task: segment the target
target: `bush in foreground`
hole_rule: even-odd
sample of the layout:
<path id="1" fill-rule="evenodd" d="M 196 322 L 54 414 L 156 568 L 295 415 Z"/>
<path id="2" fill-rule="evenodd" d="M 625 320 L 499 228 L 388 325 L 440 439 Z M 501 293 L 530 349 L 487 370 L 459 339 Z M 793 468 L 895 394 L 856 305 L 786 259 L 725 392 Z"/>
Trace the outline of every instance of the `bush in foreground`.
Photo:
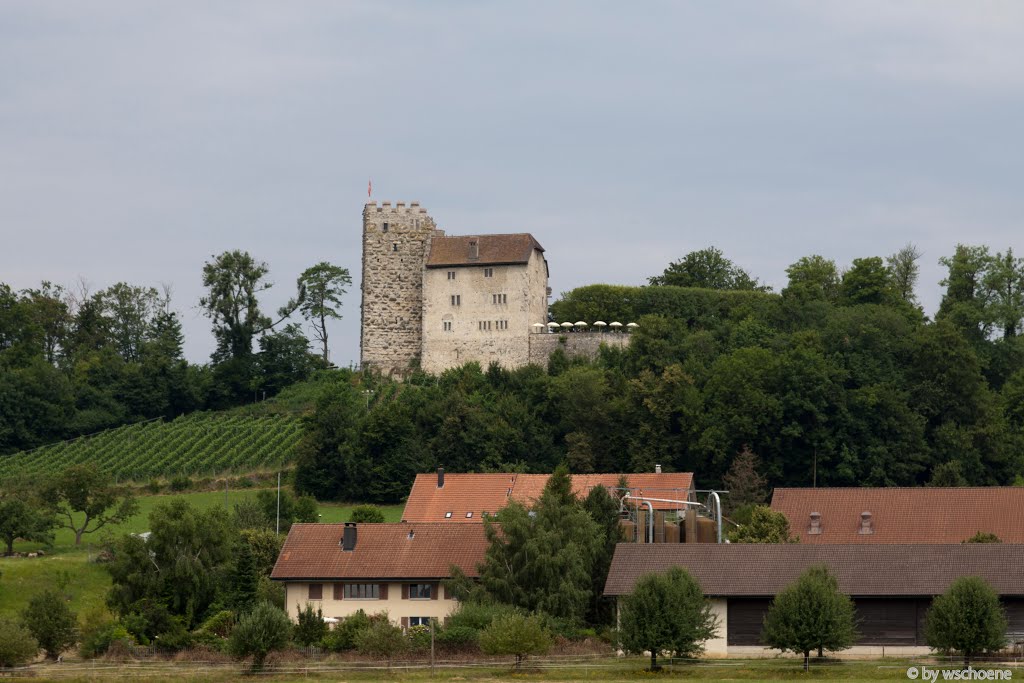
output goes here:
<path id="1" fill-rule="evenodd" d="M 14 621 L 0 616 L 0 668 L 18 666 L 29 662 L 36 657 L 39 649 L 38 643 L 28 630 Z"/>
<path id="2" fill-rule="evenodd" d="M 519 613 L 513 613 L 495 619 L 490 625 L 480 633 L 479 639 L 480 647 L 486 654 L 497 655 L 515 655 L 515 669 L 520 669 L 523 661 L 530 655 L 542 655 L 547 653 L 552 645 L 552 637 L 544 627 L 540 617 L 536 615 L 525 616 Z"/>
<path id="3" fill-rule="evenodd" d="M 376 618 L 371 620 L 371 624 L 359 634 L 356 640 L 356 648 L 363 654 L 385 659 L 389 668 L 393 658 L 408 648 L 409 642 L 400 628 L 392 624 L 385 614 L 383 618 Z"/>
<path id="4" fill-rule="evenodd" d="M 282 649 L 288 645 L 292 629 L 292 625 L 286 614 L 278 608 L 268 603 L 260 603 L 250 612 L 242 617 L 232 631 L 228 643 L 228 652 L 239 660 L 252 656 L 252 670 L 256 671 L 261 669 L 267 656 L 273 651 Z"/>
<path id="5" fill-rule="evenodd" d="M 963 577 L 955 580 L 946 593 L 935 598 L 926 618 L 925 633 L 926 642 L 930 647 L 947 653 L 954 651 L 962 653 L 965 667 L 969 665 L 972 658 L 984 652 L 997 651 L 1005 645 L 1008 624 L 1006 615 L 995 590 L 980 577 Z"/>
<path id="6" fill-rule="evenodd" d="M 49 589 L 32 597 L 22 614 L 22 621 L 43 650 L 48 658 L 56 660 L 60 654 L 77 642 L 77 615 L 72 612 L 63 596 L 53 589 Z"/>

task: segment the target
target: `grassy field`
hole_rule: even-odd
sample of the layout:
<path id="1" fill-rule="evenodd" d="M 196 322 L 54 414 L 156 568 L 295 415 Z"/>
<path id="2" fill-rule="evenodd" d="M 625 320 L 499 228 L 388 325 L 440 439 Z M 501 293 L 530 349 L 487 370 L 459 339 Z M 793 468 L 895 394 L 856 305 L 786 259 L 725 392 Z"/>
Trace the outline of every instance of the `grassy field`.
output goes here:
<path id="1" fill-rule="evenodd" d="M 242 489 L 228 492 L 202 492 L 139 497 L 139 513 L 121 525 L 113 526 L 84 537 L 82 545 L 75 548 L 73 532 L 65 529 L 57 531 L 53 549 L 44 550 L 48 554 L 41 558 L 0 558 L 0 615 L 14 615 L 27 604 L 30 597 L 46 588 L 63 584 L 65 593 L 70 596 L 71 608 L 81 615 L 90 609 L 102 608 L 110 580 L 106 570 L 100 565 L 93 562 L 105 534 L 139 533 L 148 530 L 148 514 L 157 506 L 175 499 L 183 499 L 201 509 L 227 505 L 229 510 L 235 503 L 256 495 L 257 489 Z M 321 522 L 346 522 L 352 506 L 332 504 L 320 504 Z M 402 505 L 382 507 L 387 522 L 396 522 L 400 520 Z M 14 550 L 33 551 L 41 548 L 41 544 L 17 543 Z"/>
<path id="2" fill-rule="evenodd" d="M 295 662 L 280 665 L 260 675 L 260 680 L 281 681 L 333 680 L 358 681 L 385 680 L 408 681 L 477 681 L 481 683 L 510 679 L 526 681 L 597 681 L 609 683 L 660 680 L 736 681 L 908 681 L 907 670 L 909 666 L 920 666 L 920 662 L 899 660 L 856 661 L 834 662 L 813 667 L 809 673 L 804 673 L 797 659 L 744 660 L 707 660 L 674 665 L 655 675 L 644 670 L 645 661 L 637 658 L 606 658 L 567 666 L 544 662 L 539 668 L 513 673 L 509 667 L 490 665 L 475 667 L 439 668 L 433 673 L 422 668 L 408 670 L 398 666 L 388 670 L 381 666 L 366 670 L 339 668 L 329 662 Z M 252 676 L 243 676 L 239 666 L 173 662 L 120 665 L 101 661 L 94 666 L 48 665 L 35 669 L 36 680 L 78 680 L 101 681 L 129 677 L 144 677 L 150 681 L 192 680 L 221 681 L 252 680 Z M 1024 669 L 1016 669 L 1011 672 L 1024 678 Z"/>

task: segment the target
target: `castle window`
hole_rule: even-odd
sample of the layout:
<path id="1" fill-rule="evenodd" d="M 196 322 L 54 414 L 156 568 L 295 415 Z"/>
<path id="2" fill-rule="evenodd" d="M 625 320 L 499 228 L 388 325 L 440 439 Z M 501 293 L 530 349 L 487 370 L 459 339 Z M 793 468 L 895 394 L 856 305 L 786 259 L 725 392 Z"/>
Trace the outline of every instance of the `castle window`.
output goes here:
<path id="1" fill-rule="evenodd" d="M 451 301 L 451 305 L 456 306 L 462 305 L 461 304 L 461 295 L 451 295 L 450 299 Z"/>
<path id="2" fill-rule="evenodd" d="M 398 250 L 398 243 L 393 243 L 392 246 L 392 250 L 393 252 L 397 252 Z"/>
<path id="3" fill-rule="evenodd" d="M 444 321 L 443 324 L 443 330 L 447 332 L 451 332 L 452 330 L 452 321 Z"/>
<path id="4" fill-rule="evenodd" d="M 492 294 L 492 304 L 507 304 L 507 294 Z"/>
<path id="5" fill-rule="evenodd" d="M 382 232 L 387 233 L 389 229 L 389 223 L 387 222 L 383 222 L 382 225 Z"/>
<path id="6" fill-rule="evenodd" d="M 447 279 L 450 280 L 454 280 L 456 277 L 456 272 L 454 271 L 448 271 L 447 274 Z"/>
<path id="7" fill-rule="evenodd" d="M 493 268 L 485 268 L 484 271 L 484 277 L 487 278 L 493 277 Z"/>

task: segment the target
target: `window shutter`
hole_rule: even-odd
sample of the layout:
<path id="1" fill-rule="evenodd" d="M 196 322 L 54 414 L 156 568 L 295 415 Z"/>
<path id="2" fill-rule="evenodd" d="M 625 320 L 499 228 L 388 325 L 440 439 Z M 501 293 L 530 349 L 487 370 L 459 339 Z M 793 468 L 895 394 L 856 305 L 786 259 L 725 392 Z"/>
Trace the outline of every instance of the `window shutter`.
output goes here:
<path id="1" fill-rule="evenodd" d="M 379 600 L 388 600 L 388 583 L 382 583 L 379 587 Z"/>
<path id="2" fill-rule="evenodd" d="M 409 618 L 407 617 L 401 617 L 401 625 L 403 629 L 407 629 L 409 625 Z"/>
<path id="3" fill-rule="evenodd" d="M 401 599 L 405 600 L 409 599 L 409 585 L 404 583 L 401 586 L 402 592 Z"/>
<path id="4" fill-rule="evenodd" d="M 344 600 L 344 584 L 339 583 L 335 583 L 333 586 L 333 600 Z"/>
<path id="5" fill-rule="evenodd" d="M 322 592 L 323 584 L 315 583 L 316 584 L 310 583 L 312 584 L 308 584 L 308 599 L 313 600 L 322 600 Z"/>
<path id="6" fill-rule="evenodd" d="M 431 600 L 438 600 L 439 598 L 440 586 L 439 582 L 433 582 L 431 585 Z"/>

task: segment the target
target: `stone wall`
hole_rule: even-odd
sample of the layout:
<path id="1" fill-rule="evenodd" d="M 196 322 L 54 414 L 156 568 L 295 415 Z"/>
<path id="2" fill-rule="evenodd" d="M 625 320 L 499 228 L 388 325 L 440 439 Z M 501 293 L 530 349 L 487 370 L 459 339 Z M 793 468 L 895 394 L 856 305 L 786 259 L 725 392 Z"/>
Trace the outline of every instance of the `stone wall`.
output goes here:
<path id="1" fill-rule="evenodd" d="M 361 362 L 362 366 L 371 366 L 387 374 L 402 374 L 413 364 L 419 361 L 422 347 L 423 270 L 431 239 L 437 229 L 434 221 L 416 201 L 407 206 L 399 201 L 393 206 L 387 200 L 380 206 L 372 201 L 365 205 L 363 215 Z"/>
<path id="2" fill-rule="evenodd" d="M 596 358 L 602 343 L 614 348 L 625 348 L 630 344 L 631 336 L 626 333 L 569 332 L 565 333 L 537 333 L 529 335 L 529 363 L 546 366 L 549 358 L 556 348 L 561 348 L 569 357 L 582 356 L 592 359 Z"/>

